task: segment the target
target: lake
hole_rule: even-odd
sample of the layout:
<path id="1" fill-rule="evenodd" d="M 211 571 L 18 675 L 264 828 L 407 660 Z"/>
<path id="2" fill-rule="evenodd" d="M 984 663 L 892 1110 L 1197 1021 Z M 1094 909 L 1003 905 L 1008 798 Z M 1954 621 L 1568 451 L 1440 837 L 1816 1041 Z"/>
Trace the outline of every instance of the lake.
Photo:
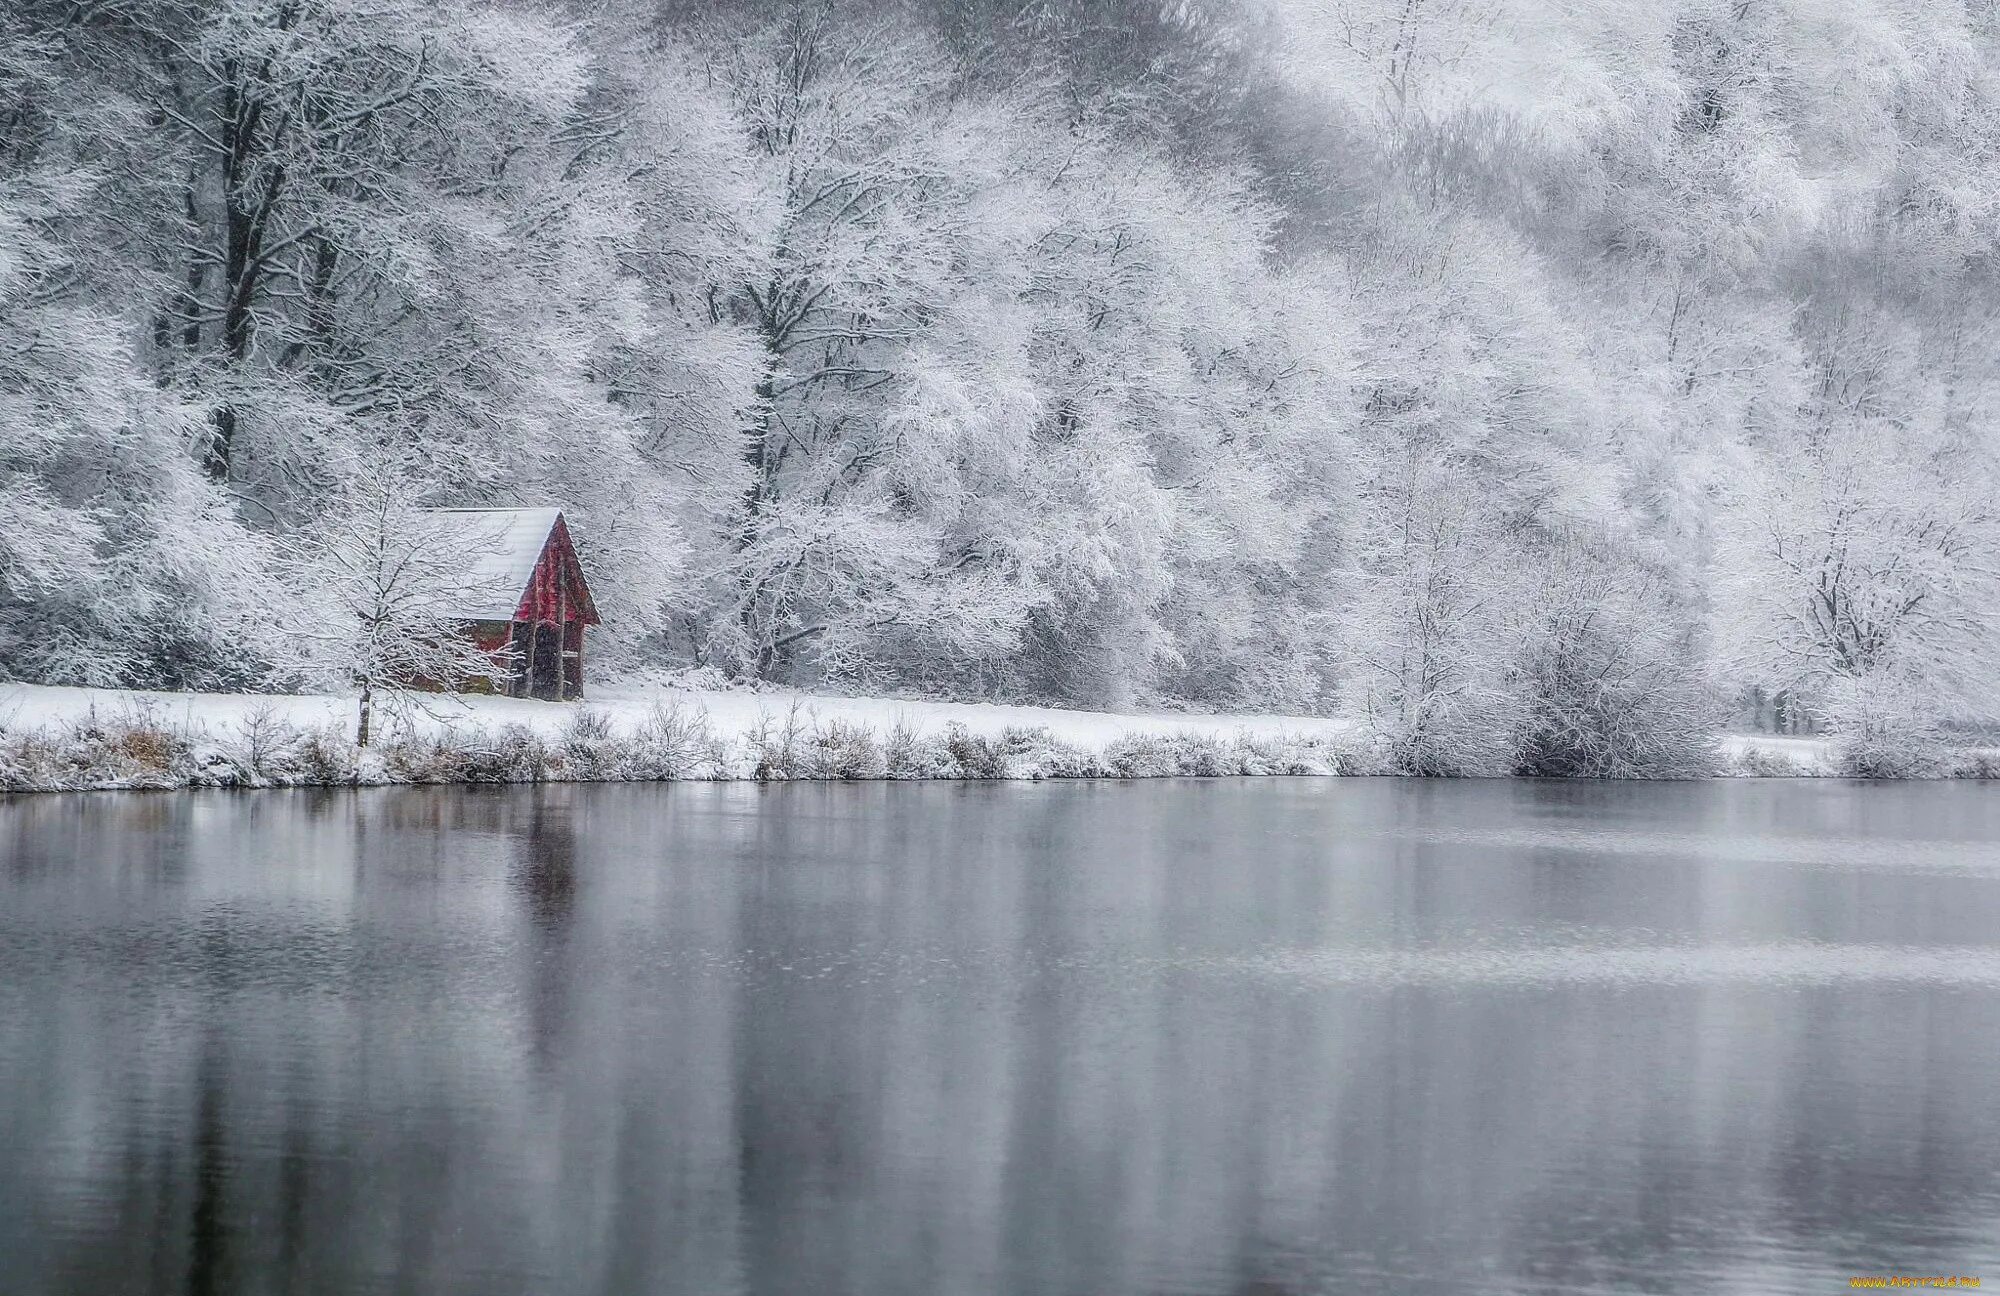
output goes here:
<path id="1" fill-rule="evenodd" d="M 1797 780 L 1628 785 L 1274 779 L 1050 784 L 626 785 L 0 797 L 0 1289 L 10 1293 L 325 1293 L 1076 1294 L 1833 1292 L 1857 1274 L 2000 1275 L 2000 787 Z"/>

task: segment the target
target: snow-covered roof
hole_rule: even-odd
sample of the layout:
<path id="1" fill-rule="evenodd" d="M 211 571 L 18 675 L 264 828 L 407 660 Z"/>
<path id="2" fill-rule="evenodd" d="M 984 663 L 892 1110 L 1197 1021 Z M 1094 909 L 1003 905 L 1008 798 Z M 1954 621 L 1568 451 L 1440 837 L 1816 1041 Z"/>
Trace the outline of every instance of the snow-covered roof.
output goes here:
<path id="1" fill-rule="evenodd" d="M 511 620 L 561 513 L 558 508 L 540 508 L 435 509 L 424 511 L 437 524 L 439 549 L 465 559 L 462 593 L 455 595 L 446 613 L 469 620 Z"/>

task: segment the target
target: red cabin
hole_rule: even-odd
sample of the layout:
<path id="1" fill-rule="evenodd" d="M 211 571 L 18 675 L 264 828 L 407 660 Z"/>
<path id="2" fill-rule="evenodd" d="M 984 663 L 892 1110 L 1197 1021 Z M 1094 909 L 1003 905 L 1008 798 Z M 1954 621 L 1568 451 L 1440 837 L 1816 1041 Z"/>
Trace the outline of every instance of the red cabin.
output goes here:
<path id="1" fill-rule="evenodd" d="M 600 623 L 562 514 L 555 508 L 445 509 L 427 511 L 454 537 L 453 551 L 466 555 L 465 596 L 448 611 L 465 622 L 465 631 L 482 649 L 496 653 L 512 647 L 511 666 L 507 676 L 489 686 L 510 696 L 565 702 L 582 696 L 584 628 Z"/>

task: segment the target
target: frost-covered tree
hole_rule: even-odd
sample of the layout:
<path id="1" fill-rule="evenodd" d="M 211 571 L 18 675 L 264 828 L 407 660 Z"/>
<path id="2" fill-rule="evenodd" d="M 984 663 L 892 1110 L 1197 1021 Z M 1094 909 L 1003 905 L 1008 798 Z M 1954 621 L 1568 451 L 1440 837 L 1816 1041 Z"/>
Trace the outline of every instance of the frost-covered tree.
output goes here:
<path id="1" fill-rule="evenodd" d="M 190 443 L 197 462 L 250 526 L 278 532 L 309 523 L 357 462 L 354 445 L 389 430 L 463 496 L 503 503 L 548 499 L 587 523 L 593 567 L 622 594 L 606 647 L 615 662 L 663 625 L 666 604 L 679 587 L 691 501 L 678 432 L 692 422 L 712 424 L 749 401 L 735 386 L 728 331 L 703 326 L 698 295 L 674 296 L 668 260 L 714 249 L 682 242 L 694 213 L 736 199 L 720 184 L 730 146 L 701 92 L 662 59 L 655 84 L 633 84 L 634 39 L 586 51 L 578 28 L 523 6 L 445 3 L 332 4 L 317 0 L 134 4 L 95 16 L 71 6 L 30 6 L 34 35 L 101 83 L 104 101 L 127 115 L 115 129 L 144 136 L 104 222 L 132 274 L 146 276 L 127 338 L 151 377 L 200 413 L 205 426 Z"/>
<path id="2" fill-rule="evenodd" d="M 1038 410 L 1029 533 L 1020 541 L 1050 599 L 1033 612 L 1019 669 L 1031 690 L 1083 703 L 1119 702 L 1152 687 L 1211 704 L 1289 696 L 1295 705 L 1324 687 L 1328 654 L 1327 581 L 1301 561 L 1328 561 L 1350 456 L 1345 442 L 1353 379 L 1337 276 L 1305 277 L 1291 285 L 1269 272 L 1270 212 L 1228 176 L 1199 185 L 1162 158 L 1105 139 L 1094 149 L 1072 145 L 1056 161 L 1055 212 L 1036 241 L 1024 303 Z"/>
<path id="3" fill-rule="evenodd" d="M 145 115 L 89 77 L 58 40 L 25 21 L 30 15 L 0 12 L 0 512 L 0 675 L 68 683 L 243 687 L 259 683 L 272 646 L 267 630 L 271 596 L 266 548 L 241 525 L 223 494 L 202 479 L 189 453 L 203 411 L 151 382 L 136 357 L 130 318 L 118 313 L 125 297 L 148 286 L 144 273 L 114 256 L 131 172 L 142 164 Z"/>
<path id="4" fill-rule="evenodd" d="M 1398 129 L 1418 125 L 1423 114 L 1446 112 L 1461 104 L 1474 87 L 1467 84 L 1466 66 L 1487 62 L 1505 46 L 1505 7 L 1482 0 L 1313 0 L 1301 5 L 1300 21 L 1308 37 L 1296 55 L 1306 64 L 1305 72 L 1363 110 L 1379 114 Z"/>
<path id="5" fill-rule="evenodd" d="M 1686 601 L 1674 587 L 1674 570 L 1656 559 L 1648 562 L 1617 535 L 1573 531 L 1553 536 L 1532 562 L 1514 633 L 1518 644 L 1512 671 L 1522 702 L 1513 743 L 1513 773 L 1562 777 L 1698 777 L 1715 767 L 1713 738 L 1720 711 L 1706 669 L 1704 636 L 1679 613 Z"/>
<path id="6" fill-rule="evenodd" d="M 763 353 L 740 449 L 745 479 L 731 526 L 735 551 L 713 571 L 708 597 L 721 613 L 702 624 L 696 651 L 761 675 L 854 675 L 886 642 L 903 641 L 915 651 L 978 656 L 1003 650 L 1018 619 L 1022 596 L 998 557 L 953 530 L 948 510 L 963 491 L 952 470 L 993 452 L 1020 425 L 1023 394 L 983 346 L 990 340 L 974 270 L 1005 270 L 1004 257 L 992 256 L 975 198 L 994 177 L 996 144 L 1009 128 L 1004 107 L 950 102 L 942 52 L 878 22 L 850 22 L 832 5 L 795 2 L 764 28 L 711 54 L 755 149 L 755 182 L 768 214 L 761 257 L 717 289 L 719 306 L 753 333 Z"/>
<path id="7" fill-rule="evenodd" d="M 1349 638 L 1345 704 L 1406 768 L 1425 773 L 1492 773 L 1507 770 L 1523 697 L 1510 683 L 1512 647 L 1507 628 L 1525 592 L 1543 535 L 1579 517 L 1602 516 L 1618 492 L 1619 471 L 1594 407 L 1600 400 L 1583 341 L 1550 302 L 1550 286 L 1526 250 L 1492 226 L 1441 212 L 1388 212 L 1401 225 L 1383 230 L 1376 252 L 1360 267 L 1359 300 L 1374 324 L 1361 353 L 1367 384 L 1359 427 L 1362 458 L 1355 537 L 1346 569 L 1356 621 Z"/>
<path id="8" fill-rule="evenodd" d="M 1986 453 L 1958 444 L 1927 448 L 1869 420 L 1857 420 L 1788 448 L 1782 461 L 1762 461 L 1740 510 L 1731 515 L 1721 583 L 1728 662 L 1739 679 L 1784 695 L 1795 720 L 1808 716 L 1843 733 L 1924 732 L 1945 721 L 1984 720 L 1993 713 L 1993 682 L 2000 669 L 2000 527 L 1993 462 Z"/>
<path id="9" fill-rule="evenodd" d="M 159 164 L 179 181 L 173 208 L 150 213 L 161 236 L 154 254 L 180 285 L 153 320 L 158 362 L 173 385 L 211 401 L 210 430 L 200 451 L 205 471 L 284 508 L 292 481 L 323 478 L 322 448 L 342 436 L 343 420 L 386 412 L 426 415 L 466 430 L 506 398 L 560 392 L 559 353 L 526 342 L 519 314 L 535 284 L 549 285 L 551 250 L 536 228 L 566 215 L 539 175 L 586 85 L 584 58 L 560 29 L 498 8 L 406 3 L 348 6 L 312 0 L 223 0 L 211 4 L 142 8 L 126 46 L 148 65 L 129 74 L 170 151 Z"/>

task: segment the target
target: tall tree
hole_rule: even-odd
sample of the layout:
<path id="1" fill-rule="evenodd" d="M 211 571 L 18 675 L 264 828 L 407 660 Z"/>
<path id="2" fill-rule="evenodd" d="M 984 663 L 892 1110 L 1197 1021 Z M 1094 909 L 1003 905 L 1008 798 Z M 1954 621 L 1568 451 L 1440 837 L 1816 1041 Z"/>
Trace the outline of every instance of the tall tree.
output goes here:
<path id="1" fill-rule="evenodd" d="M 260 682 L 271 650 L 267 610 L 274 595 L 264 546 L 239 524 L 221 493 L 201 479 L 187 451 L 202 411 L 149 381 L 134 351 L 132 322 L 119 309 L 156 282 L 127 256 L 134 205 L 145 200 L 146 116 L 34 10 L 0 13 L 0 429 L 0 496 L 8 522 L 0 531 L 0 675 L 94 685 L 149 683 L 192 687 L 245 686 Z"/>

